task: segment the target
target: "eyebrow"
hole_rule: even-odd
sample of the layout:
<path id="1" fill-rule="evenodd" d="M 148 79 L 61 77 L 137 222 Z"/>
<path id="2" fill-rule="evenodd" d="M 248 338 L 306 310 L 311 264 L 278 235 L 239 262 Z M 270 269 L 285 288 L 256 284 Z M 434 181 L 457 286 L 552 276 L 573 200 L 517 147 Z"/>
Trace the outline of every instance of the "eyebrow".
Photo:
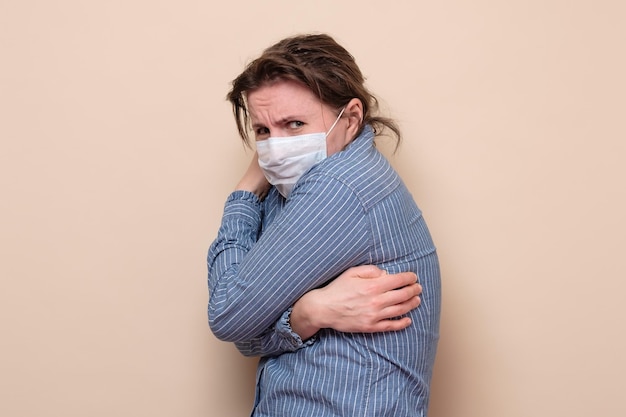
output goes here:
<path id="1" fill-rule="evenodd" d="M 292 116 L 285 116 L 278 120 L 278 124 L 280 125 L 296 120 L 303 120 L 304 116 L 290 115 Z M 255 129 L 261 127 L 268 127 L 264 124 L 260 123 L 253 123 L 251 128 Z"/>

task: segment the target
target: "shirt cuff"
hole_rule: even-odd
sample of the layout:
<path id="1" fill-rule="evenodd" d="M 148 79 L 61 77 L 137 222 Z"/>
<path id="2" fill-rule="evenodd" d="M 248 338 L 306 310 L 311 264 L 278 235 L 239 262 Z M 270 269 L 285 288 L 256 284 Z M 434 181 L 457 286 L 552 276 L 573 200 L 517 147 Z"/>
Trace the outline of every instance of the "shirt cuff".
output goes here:
<path id="1" fill-rule="evenodd" d="M 289 308 L 288 310 L 284 312 L 276 324 L 276 333 L 280 335 L 289 347 L 293 350 L 295 350 L 312 345 L 316 340 L 316 336 L 313 336 L 307 340 L 303 341 L 299 335 L 292 330 L 290 323 L 290 317 L 293 309 Z"/>
<path id="2" fill-rule="evenodd" d="M 253 226 L 259 226 L 261 222 L 261 201 L 253 192 L 238 190 L 233 192 L 228 196 L 224 206 L 223 221 L 230 221 L 234 219 L 238 221 L 242 221 L 248 223 Z"/>
<path id="3" fill-rule="evenodd" d="M 227 198 L 226 203 L 229 203 L 235 201 L 245 201 L 260 206 L 261 202 L 257 196 L 253 193 L 249 191 L 240 190 L 236 190 L 231 193 Z"/>

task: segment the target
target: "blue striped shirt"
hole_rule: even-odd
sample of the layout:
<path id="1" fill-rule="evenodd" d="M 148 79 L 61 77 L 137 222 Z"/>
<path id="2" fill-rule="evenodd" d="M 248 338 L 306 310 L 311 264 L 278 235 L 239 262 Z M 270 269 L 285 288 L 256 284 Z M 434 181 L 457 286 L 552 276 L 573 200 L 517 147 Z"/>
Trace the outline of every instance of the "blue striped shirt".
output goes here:
<path id="1" fill-rule="evenodd" d="M 235 191 L 227 199 L 221 226 L 208 254 L 209 280 L 209 325 L 217 338 L 233 342 L 245 356 L 261 356 L 257 373 L 256 398 L 252 415 L 256 417 L 425 416 L 428 408 L 429 387 L 439 334 L 440 294 L 440 272 L 435 248 L 421 213 L 401 179 L 374 145 L 374 132 L 368 125 L 362 133 L 343 150 L 325 159 L 302 176 L 286 201 L 273 187 L 263 203 L 251 192 Z M 413 323 L 403 331 L 375 333 L 343 333 L 324 328 L 311 339 L 303 341 L 289 327 L 290 308 L 303 294 L 328 282 L 350 267 L 373 263 L 388 272 L 415 271 L 423 287 L 421 306 L 409 313 Z"/>

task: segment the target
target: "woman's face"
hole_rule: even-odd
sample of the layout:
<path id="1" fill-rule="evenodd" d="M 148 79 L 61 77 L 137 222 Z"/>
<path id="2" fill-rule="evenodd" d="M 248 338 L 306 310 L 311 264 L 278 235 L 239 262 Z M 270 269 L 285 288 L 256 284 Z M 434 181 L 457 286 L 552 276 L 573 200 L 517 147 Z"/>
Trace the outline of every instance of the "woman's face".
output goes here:
<path id="1" fill-rule="evenodd" d="M 309 89 L 294 81 L 280 80 L 249 92 L 247 96 L 248 108 L 256 141 L 261 141 L 271 137 L 283 137 L 328 131 L 337 118 L 338 114 L 335 110 L 321 102 Z M 343 149 L 352 140 L 346 128 L 348 123 L 342 116 L 327 138 L 327 155 L 329 156 Z"/>

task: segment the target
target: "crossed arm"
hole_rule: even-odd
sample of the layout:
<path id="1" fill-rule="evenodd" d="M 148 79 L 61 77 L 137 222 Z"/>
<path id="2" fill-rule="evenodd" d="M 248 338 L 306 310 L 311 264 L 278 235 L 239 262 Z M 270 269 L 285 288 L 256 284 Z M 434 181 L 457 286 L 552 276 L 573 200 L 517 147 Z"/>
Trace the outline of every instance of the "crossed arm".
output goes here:
<path id="1" fill-rule="evenodd" d="M 291 327 L 304 341 L 323 328 L 330 328 L 343 332 L 368 332 L 397 331 L 407 327 L 412 323 L 409 317 L 394 319 L 407 313 L 418 306 L 420 302 L 421 287 L 414 272 L 406 272 L 390 275 L 372 264 L 350 268 L 327 286 L 308 292 L 295 303 L 291 315 Z"/>
<path id="2" fill-rule="evenodd" d="M 421 289 L 414 274 L 410 272 L 388 275 L 377 267 L 370 265 L 364 265 L 334 272 L 327 271 L 337 277 L 321 288 L 306 290 L 287 304 L 293 307 L 273 326 L 269 326 L 264 333 L 253 337 L 235 339 L 235 335 L 231 336 L 243 354 L 256 355 L 277 354 L 298 348 L 302 341 L 308 339 L 322 328 L 330 328 L 344 332 L 371 332 L 401 330 L 411 324 L 409 317 L 396 319 L 419 305 Z M 250 166 L 237 186 L 236 190 L 252 192 L 260 199 L 264 199 L 270 188 L 258 166 L 256 154 Z M 241 322 L 234 332 L 252 335 L 252 328 Z M 223 300 L 230 309 L 242 302 L 228 297 Z M 254 255 L 250 252 L 249 264 L 255 264 Z M 301 341 L 292 342 L 293 331 Z M 244 256 L 248 258 L 247 249 L 235 257 Z M 252 242 L 246 242 L 249 248 L 257 245 Z M 321 277 L 323 283 L 333 276 Z M 265 283 L 272 286 L 276 283 L 270 280 Z M 231 281 L 221 281 L 230 286 Z M 246 267 L 240 272 L 245 274 Z M 238 292 L 229 291 L 230 295 Z M 239 273 L 231 270 L 231 274 Z"/>

